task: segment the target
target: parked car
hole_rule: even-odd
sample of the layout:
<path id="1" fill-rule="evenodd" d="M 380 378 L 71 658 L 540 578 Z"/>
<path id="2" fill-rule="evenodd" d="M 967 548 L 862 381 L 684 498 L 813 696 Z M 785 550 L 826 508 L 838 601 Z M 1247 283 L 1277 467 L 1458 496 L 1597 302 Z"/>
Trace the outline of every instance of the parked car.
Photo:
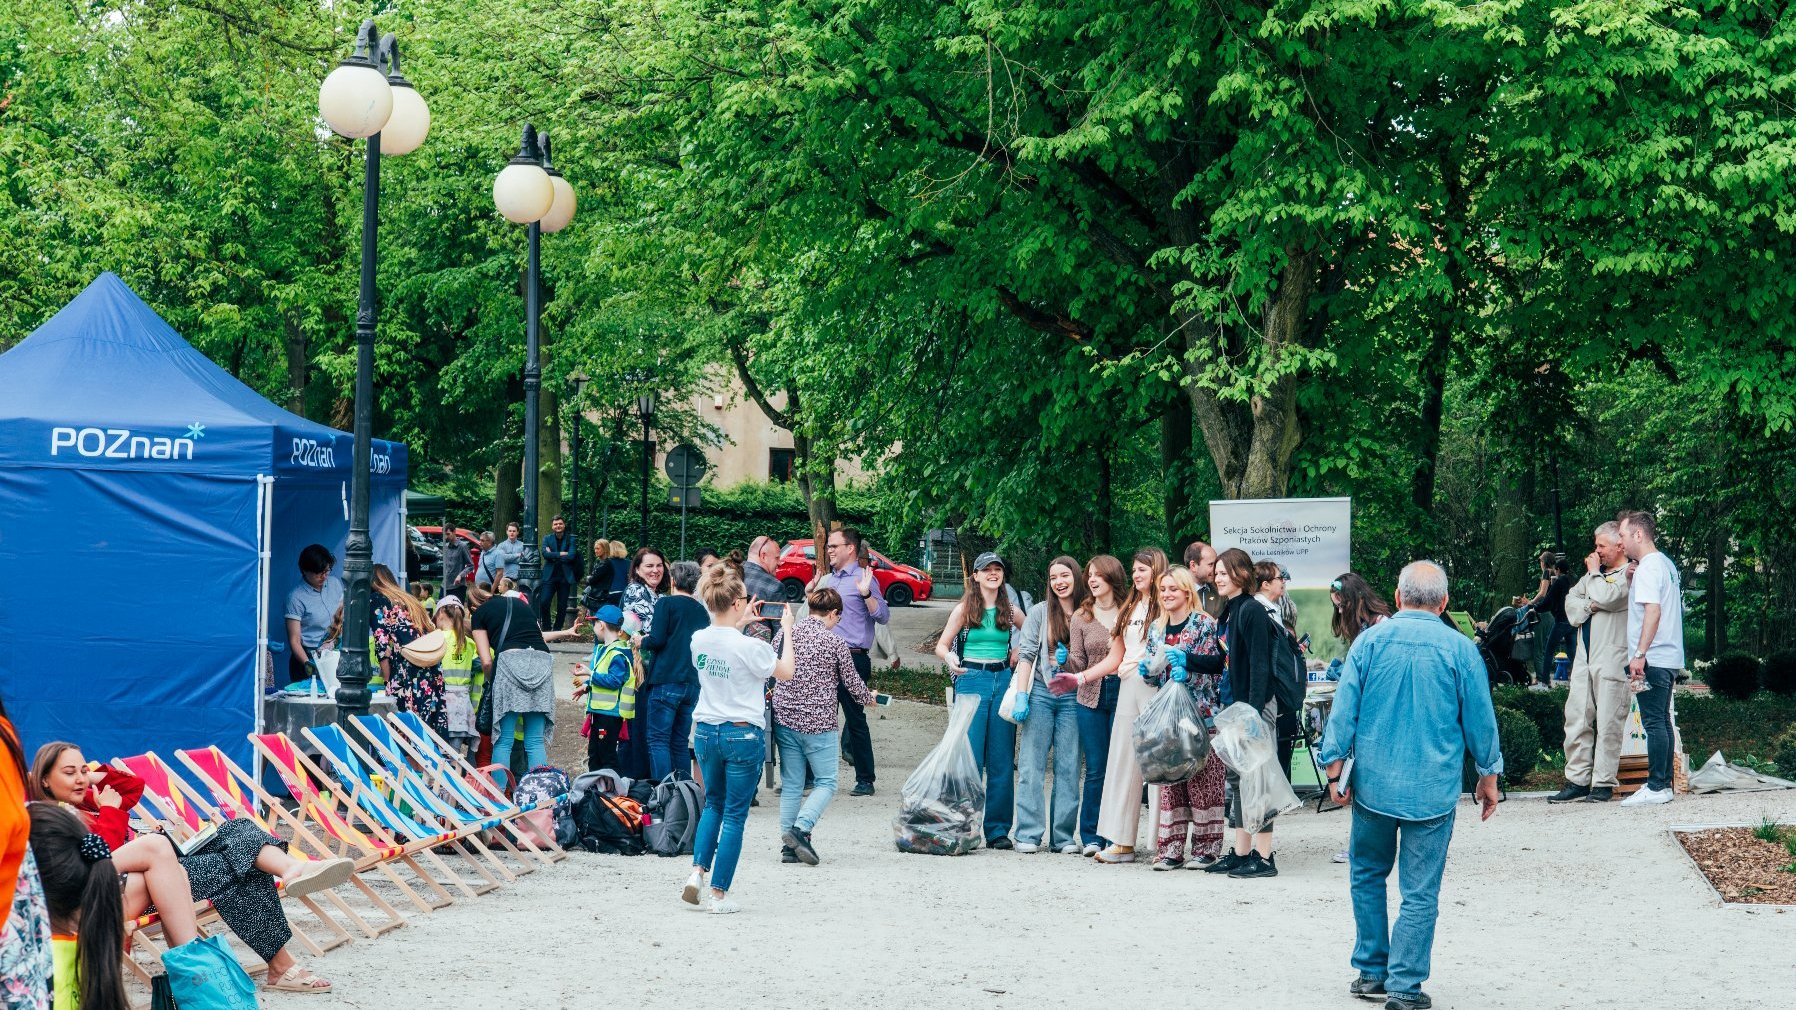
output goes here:
<path id="1" fill-rule="evenodd" d="M 477 568 L 481 552 L 478 534 L 465 528 L 456 528 L 451 532 L 459 539 L 469 546 L 472 564 Z M 443 528 L 439 525 L 432 526 L 419 526 L 414 529 L 425 536 L 432 545 L 441 545 L 443 541 Z M 441 559 L 439 550 L 437 575 L 441 576 Z"/>
<path id="2" fill-rule="evenodd" d="M 875 579 L 888 603 L 895 606 L 906 606 L 915 601 L 928 601 L 932 592 L 932 578 L 920 568 L 894 562 L 876 550 L 869 549 Z M 806 586 L 815 574 L 815 549 L 813 539 L 802 539 L 789 542 L 781 554 L 775 575 L 780 581 L 788 602 L 802 601 Z"/>
<path id="3" fill-rule="evenodd" d="M 432 579 L 441 580 L 443 573 L 443 553 L 439 542 L 428 538 L 420 528 L 407 525 L 406 575 L 409 581 Z"/>

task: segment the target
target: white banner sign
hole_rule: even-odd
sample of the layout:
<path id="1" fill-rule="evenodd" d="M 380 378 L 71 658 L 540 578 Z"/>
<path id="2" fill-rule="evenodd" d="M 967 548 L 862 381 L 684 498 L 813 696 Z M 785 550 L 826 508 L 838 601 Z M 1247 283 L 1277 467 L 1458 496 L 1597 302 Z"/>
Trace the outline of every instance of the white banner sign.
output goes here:
<path id="1" fill-rule="evenodd" d="M 1210 502 L 1211 544 L 1219 552 L 1231 548 L 1241 548 L 1257 562 L 1264 560 L 1278 562 L 1288 570 L 1292 578 L 1287 589 L 1326 589 L 1333 578 L 1351 570 L 1351 501 L 1350 497 L 1299 499 L 1217 500 Z"/>

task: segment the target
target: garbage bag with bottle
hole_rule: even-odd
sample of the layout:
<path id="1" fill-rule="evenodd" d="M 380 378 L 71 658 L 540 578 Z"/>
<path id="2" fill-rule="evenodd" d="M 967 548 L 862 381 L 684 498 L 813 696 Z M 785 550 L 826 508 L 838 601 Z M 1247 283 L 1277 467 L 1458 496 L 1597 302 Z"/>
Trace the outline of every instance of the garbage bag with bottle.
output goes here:
<path id="1" fill-rule="evenodd" d="M 900 809 L 894 821 L 895 842 L 899 851 L 933 855 L 962 855 L 974 851 L 983 842 L 983 810 L 987 792 L 967 734 L 978 711 L 979 699 L 968 695 L 957 698 L 944 736 L 907 778 L 900 794 Z"/>
<path id="2" fill-rule="evenodd" d="M 1210 754 L 1210 739 L 1191 691 L 1182 683 L 1167 680 L 1143 709 L 1132 725 L 1132 740 L 1145 782 L 1153 784 L 1172 784 L 1186 781 L 1203 769 Z"/>
<path id="3" fill-rule="evenodd" d="M 1276 815 L 1298 808 L 1301 804 L 1277 761 L 1277 732 L 1275 726 L 1246 703 L 1235 702 L 1217 714 L 1215 720 L 1216 735 L 1211 742 L 1216 754 L 1237 775 L 1242 827 L 1251 832 L 1263 831 Z"/>

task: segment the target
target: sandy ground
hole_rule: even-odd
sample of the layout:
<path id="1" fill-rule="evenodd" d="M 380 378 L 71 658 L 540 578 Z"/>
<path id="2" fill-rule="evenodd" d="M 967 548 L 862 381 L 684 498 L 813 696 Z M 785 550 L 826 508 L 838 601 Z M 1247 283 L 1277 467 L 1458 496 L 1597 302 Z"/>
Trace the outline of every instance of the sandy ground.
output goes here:
<path id="1" fill-rule="evenodd" d="M 839 795 L 814 834 L 824 863 L 816 867 L 778 863 L 777 793 L 764 789 L 752 814 L 734 892 L 745 910 L 734 917 L 702 914 L 677 900 L 687 860 L 579 854 L 482 898 L 459 901 L 376 941 L 360 940 L 311 963 L 338 984 L 330 996 L 266 995 L 269 1007 L 474 1008 L 629 1006 L 662 1007 L 872 1007 L 1365 1006 L 1345 996 L 1353 929 L 1344 868 L 1329 861 L 1346 840 L 1347 814 L 1300 812 L 1279 821 L 1280 877 L 1244 882 L 1190 872 L 1155 873 L 1143 865 L 1109 867 L 1066 855 L 982 851 L 960 859 L 904 855 L 893 847 L 891 823 L 903 777 L 938 739 L 947 719 L 943 708 L 899 701 L 874 722 L 880 793 L 868 799 Z M 1487 824 L 1463 804 L 1443 890 L 1430 991 L 1439 1007 L 1787 1007 L 1795 1003 L 1790 918 L 1777 909 L 1725 910 L 1671 841 L 1668 825 L 1796 818 L 1796 793 L 1682 799 L 1669 806 L 1636 810 L 1513 799 Z"/>

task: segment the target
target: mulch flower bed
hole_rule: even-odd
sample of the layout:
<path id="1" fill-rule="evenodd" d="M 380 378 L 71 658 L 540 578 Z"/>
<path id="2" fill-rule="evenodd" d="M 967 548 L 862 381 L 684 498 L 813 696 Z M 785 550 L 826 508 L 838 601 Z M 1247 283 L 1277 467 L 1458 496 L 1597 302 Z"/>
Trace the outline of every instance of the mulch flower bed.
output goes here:
<path id="1" fill-rule="evenodd" d="M 1751 828 L 1737 827 L 1675 833 L 1676 837 L 1719 893 L 1727 902 L 1796 905 L 1796 873 L 1785 869 L 1796 864 L 1796 858 L 1786 845 L 1759 838 Z"/>

